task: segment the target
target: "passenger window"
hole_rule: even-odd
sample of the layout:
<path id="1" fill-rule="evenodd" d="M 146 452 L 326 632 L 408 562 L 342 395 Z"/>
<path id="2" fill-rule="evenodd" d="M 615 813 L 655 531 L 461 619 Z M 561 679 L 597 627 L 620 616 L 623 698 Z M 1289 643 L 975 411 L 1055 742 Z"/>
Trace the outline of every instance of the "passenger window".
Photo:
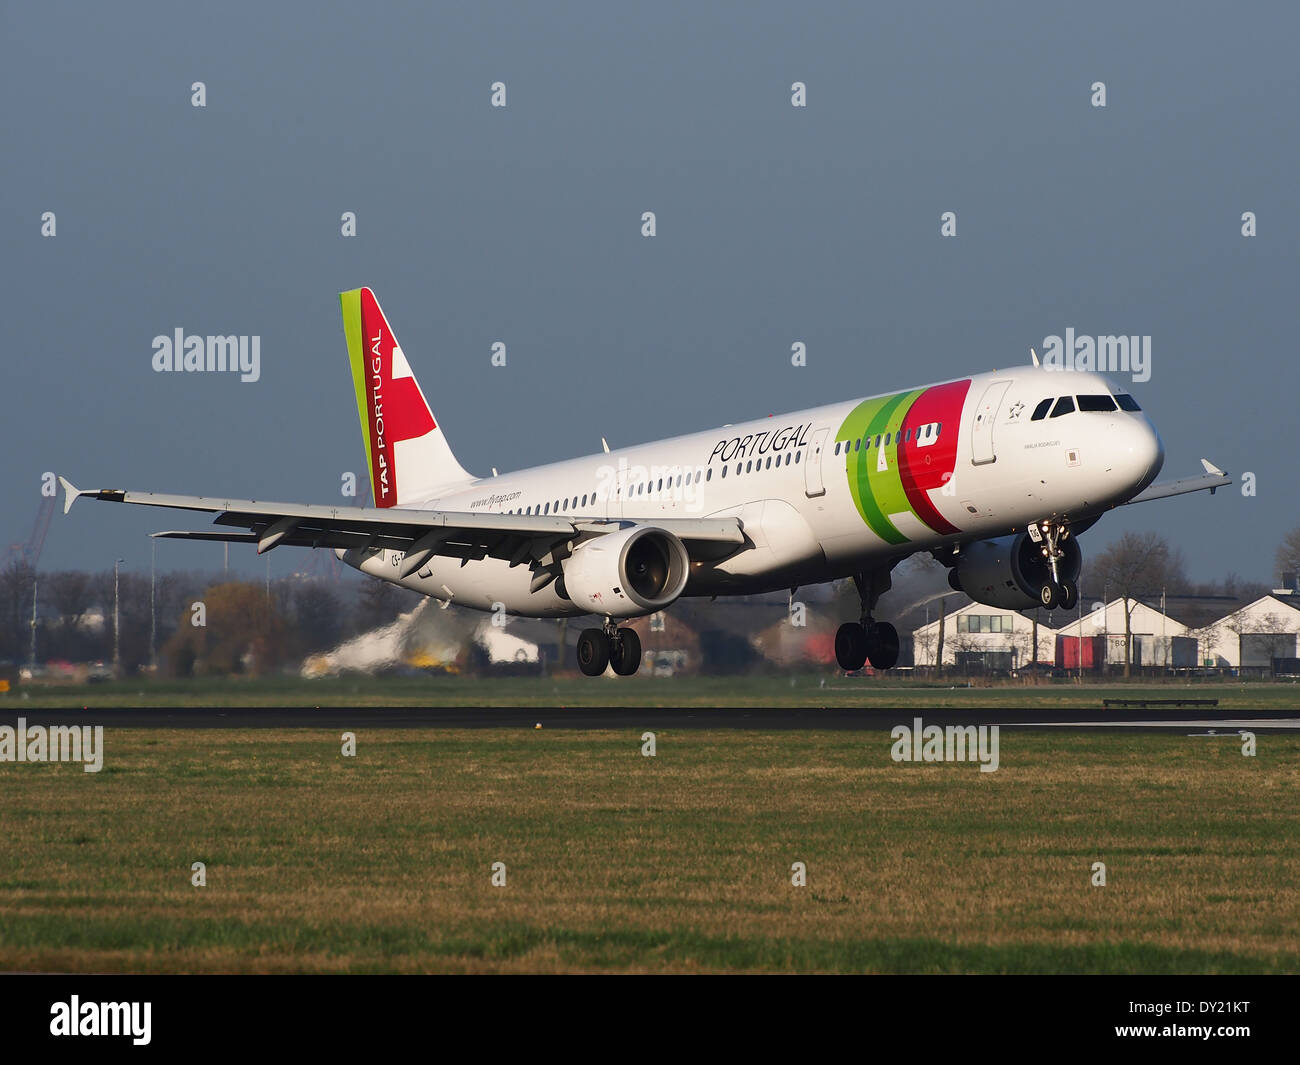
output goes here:
<path id="1" fill-rule="evenodd" d="M 891 442 L 891 433 L 886 432 L 884 442 L 886 446 L 889 446 Z"/>
<path id="2" fill-rule="evenodd" d="M 1102 394 L 1098 395 L 1078 395 L 1078 409 L 1082 412 L 1113 412 L 1116 408 L 1115 402 L 1109 394 Z"/>
<path id="3" fill-rule="evenodd" d="M 1135 400 L 1127 393 L 1116 394 L 1115 398 L 1121 410 L 1132 412 L 1139 412 L 1141 409 Z"/>
<path id="4" fill-rule="evenodd" d="M 1058 399 L 1051 413 L 1050 418 L 1056 418 L 1075 411 L 1075 407 L 1073 397 L 1065 396 Z"/>
<path id="5" fill-rule="evenodd" d="M 1037 421 L 1045 418 L 1053 402 L 1052 397 L 1041 401 L 1035 409 L 1031 417 L 1031 421 Z"/>

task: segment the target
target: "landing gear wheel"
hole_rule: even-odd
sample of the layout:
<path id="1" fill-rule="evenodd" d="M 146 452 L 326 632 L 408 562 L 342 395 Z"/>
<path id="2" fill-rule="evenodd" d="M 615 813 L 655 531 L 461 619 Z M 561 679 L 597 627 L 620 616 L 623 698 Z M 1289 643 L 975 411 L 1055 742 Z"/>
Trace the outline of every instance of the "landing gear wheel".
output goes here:
<path id="1" fill-rule="evenodd" d="M 641 663 L 641 642 L 635 630 L 628 628 L 620 628 L 617 633 L 610 648 L 610 663 L 618 676 L 629 676 L 636 673 Z"/>
<path id="2" fill-rule="evenodd" d="M 897 665 L 900 648 L 897 630 L 892 624 L 885 622 L 872 623 L 868 636 L 868 656 L 874 670 L 887 670 Z"/>
<path id="3" fill-rule="evenodd" d="M 1060 597 L 1058 590 L 1058 586 L 1054 583 L 1049 581 L 1040 586 L 1039 594 L 1040 604 L 1042 608 L 1049 610 L 1055 609 L 1058 605 Z"/>
<path id="4" fill-rule="evenodd" d="M 1067 581 L 1062 583 L 1058 586 L 1059 592 L 1059 604 L 1061 609 L 1068 611 L 1074 608 L 1078 602 L 1078 589 L 1076 584 L 1072 581 Z"/>
<path id="5" fill-rule="evenodd" d="M 580 634 L 577 644 L 577 659 L 580 670 L 587 676 L 598 676 L 603 674 L 610 660 L 610 642 L 603 631 L 597 628 L 588 628 Z"/>
<path id="6" fill-rule="evenodd" d="M 835 638 L 835 651 L 837 663 L 843 670 L 851 672 L 860 670 L 866 662 L 868 655 L 868 642 L 866 629 L 861 623 L 851 622 L 840 625 Z"/>

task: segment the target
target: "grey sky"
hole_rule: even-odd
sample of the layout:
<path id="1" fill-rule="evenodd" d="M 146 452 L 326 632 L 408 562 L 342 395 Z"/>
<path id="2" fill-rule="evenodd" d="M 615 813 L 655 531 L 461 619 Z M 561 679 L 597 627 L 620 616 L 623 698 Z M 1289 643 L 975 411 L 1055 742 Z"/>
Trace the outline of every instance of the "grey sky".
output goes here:
<path id="1" fill-rule="evenodd" d="M 1295 5 L 1090 4 L 1049 12 L 1039 5 L 655 4 L 275 5 L 5 5 L 0 43 L 4 157 L 0 270 L 8 328 L 0 487 L 4 492 L 3 542 L 25 538 L 45 469 L 93 485 L 322 503 L 338 498 L 342 470 L 366 477 L 336 293 L 365 283 L 374 287 L 463 465 L 480 474 L 624 444 L 1022 362 L 1047 334 L 1151 334 L 1152 380 L 1131 386 L 1166 441 L 1165 478 L 1199 472 L 1199 456 L 1259 477 L 1254 499 L 1233 490 L 1136 507 L 1110 516 L 1081 540 L 1087 557 L 1127 529 L 1156 529 L 1184 550 L 1194 576 L 1271 580 L 1276 543 L 1300 518 L 1295 492 L 1298 90 Z M 84 504 L 53 522 L 41 568 L 148 566 L 147 530 L 204 526 L 205 520 Z M 261 381 L 151 371 L 152 337 L 174 331 L 262 336 Z M 159 566 L 214 566 L 220 547 L 165 544 Z M 940 214 L 957 212 L 958 237 L 940 238 Z M 340 237 L 341 212 L 357 212 L 358 237 Z M 489 107 L 490 84 L 507 84 L 508 108 Z M 640 237 L 640 214 L 657 212 L 658 237 Z M 808 84 L 807 109 L 789 106 L 793 81 Z M 57 237 L 40 237 L 41 212 L 57 213 Z M 1257 213 L 1259 236 L 1241 237 L 1242 211 Z M 793 341 L 807 343 L 808 367 L 790 367 Z M 508 367 L 488 363 L 495 340 L 508 344 Z M 192 82 L 206 82 L 207 108 L 190 106 Z M 1108 107 L 1090 106 L 1092 82 L 1105 81 Z"/>

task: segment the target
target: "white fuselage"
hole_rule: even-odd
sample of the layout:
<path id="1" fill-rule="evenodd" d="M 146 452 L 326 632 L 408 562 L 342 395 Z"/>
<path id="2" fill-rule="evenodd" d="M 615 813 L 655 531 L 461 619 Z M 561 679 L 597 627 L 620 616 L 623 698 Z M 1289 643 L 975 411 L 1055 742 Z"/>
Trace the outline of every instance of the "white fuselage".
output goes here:
<path id="1" fill-rule="evenodd" d="M 647 526 L 668 518 L 738 517 L 748 542 L 742 549 L 693 564 L 685 595 L 746 594 L 821 582 L 868 570 L 908 554 L 1014 533 L 1036 520 L 1052 517 L 1082 521 L 1134 496 L 1156 478 L 1164 452 L 1152 423 L 1138 410 L 1082 411 L 1032 418 L 1042 401 L 1054 397 L 1114 396 L 1117 390 L 1100 375 L 1021 367 L 908 391 L 847 401 L 457 484 L 413 508 L 482 513 L 555 513 L 580 521 L 628 521 Z M 534 592 L 529 568 L 489 557 L 473 562 L 438 555 L 417 573 L 399 580 L 400 551 L 339 553 L 363 572 L 463 606 L 543 618 L 582 614 L 553 584 Z M 897 412 L 950 401 L 950 413 L 925 422 L 901 421 Z M 951 464 L 936 478 L 930 456 Z M 873 420 L 884 432 L 862 433 Z"/>

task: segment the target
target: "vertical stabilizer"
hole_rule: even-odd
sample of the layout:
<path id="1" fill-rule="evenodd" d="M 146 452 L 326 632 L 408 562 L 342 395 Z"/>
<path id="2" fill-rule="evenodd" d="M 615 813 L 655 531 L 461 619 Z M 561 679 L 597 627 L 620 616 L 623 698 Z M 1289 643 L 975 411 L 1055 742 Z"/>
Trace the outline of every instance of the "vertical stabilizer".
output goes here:
<path id="1" fill-rule="evenodd" d="M 444 489 L 474 480 L 458 463 L 397 340 L 371 289 L 362 288 L 340 293 L 342 315 L 376 507 L 415 505 L 433 497 Z"/>

